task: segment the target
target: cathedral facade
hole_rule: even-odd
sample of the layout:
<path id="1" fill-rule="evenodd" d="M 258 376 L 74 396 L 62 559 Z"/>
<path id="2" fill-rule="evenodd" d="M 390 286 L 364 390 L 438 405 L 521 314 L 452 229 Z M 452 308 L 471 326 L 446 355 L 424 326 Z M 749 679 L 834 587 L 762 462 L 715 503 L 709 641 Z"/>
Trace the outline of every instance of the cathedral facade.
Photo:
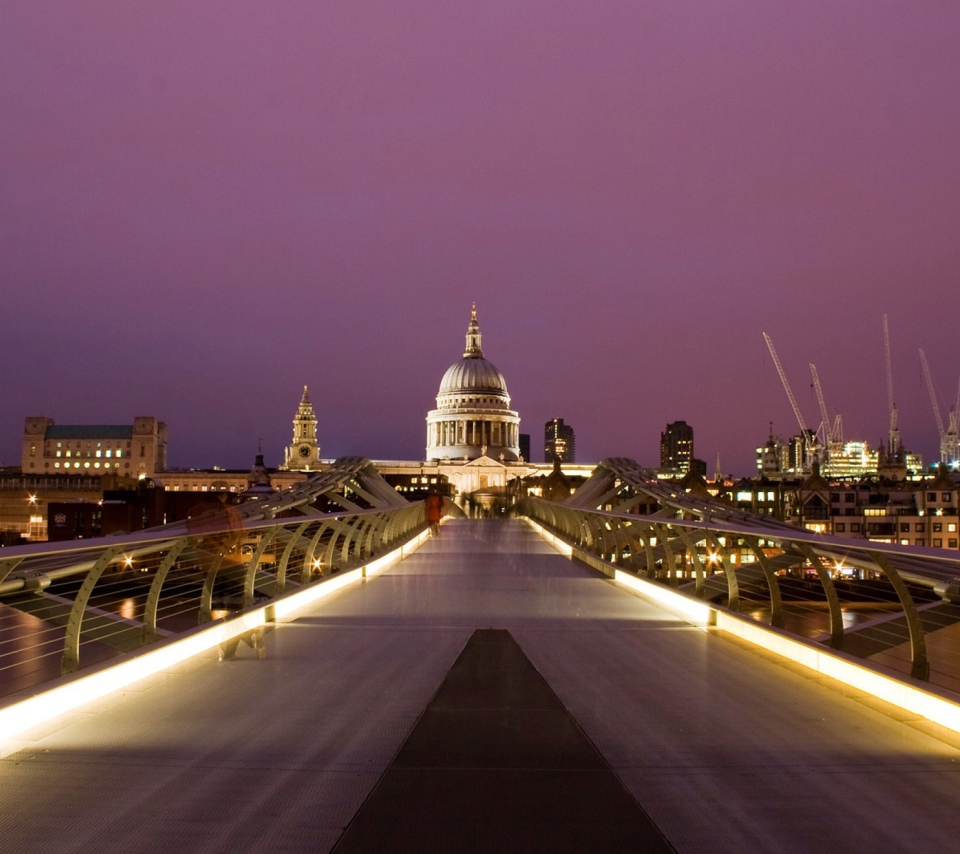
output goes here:
<path id="1" fill-rule="evenodd" d="M 510 409 L 510 397 L 504 377 L 495 366 L 484 358 L 481 343 L 481 336 L 474 304 L 466 336 L 466 345 L 462 358 L 449 367 L 442 378 L 434 409 L 427 414 L 427 436 L 426 461 L 466 462 L 486 457 L 504 462 L 515 462 L 520 459 L 519 442 L 519 414 Z"/>

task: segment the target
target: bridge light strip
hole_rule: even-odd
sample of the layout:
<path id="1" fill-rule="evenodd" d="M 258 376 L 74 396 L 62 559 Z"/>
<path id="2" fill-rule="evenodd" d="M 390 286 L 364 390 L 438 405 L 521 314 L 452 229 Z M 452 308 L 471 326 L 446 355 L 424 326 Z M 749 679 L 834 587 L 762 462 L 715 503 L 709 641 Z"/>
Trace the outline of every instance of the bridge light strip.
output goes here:
<path id="1" fill-rule="evenodd" d="M 714 609 L 706 604 L 675 592 L 655 583 L 644 580 L 617 568 L 614 575 L 614 580 L 630 588 L 646 598 L 651 599 L 695 625 L 703 627 L 713 625 Z"/>
<path id="2" fill-rule="evenodd" d="M 371 574 L 379 574 L 389 566 L 417 550 L 431 535 L 426 531 L 370 563 L 283 597 L 239 616 L 200 630 L 183 639 L 168 642 L 159 648 L 138 655 L 126 661 L 106 666 L 102 670 L 77 677 L 66 683 L 49 689 L 0 710 L 0 757 L 22 749 L 25 745 L 16 741 L 36 727 L 56 719 L 67 713 L 183 662 L 192 657 L 215 648 L 234 638 L 261 628 L 276 618 L 286 616 Z"/>
<path id="3" fill-rule="evenodd" d="M 960 732 L 960 705 L 915 686 L 884 674 L 827 650 L 821 650 L 786 637 L 777 632 L 721 611 L 717 611 L 717 627 L 753 644 L 807 667 L 817 672 L 939 724 L 955 732 Z"/>
<path id="4" fill-rule="evenodd" d="M 574 553 L 573 547 L 568 543 L 553 534 L 529 517 L 524 517 L 524 521 L 531 527 L 545 540 L 551 544 L 557 551 L 567 557 L 573 557 Z"/>
<path id="5" fill-rule="evenodd" d="M 612 563 L 606 565 L 614 570 L 614 579 L 636 591 L 646 598 L 654 600 L 693 624 L 703 627 L 712 625 L 741 639 L 905 710 L 914 713 L 960 734 L 960 704 L 898 679 L 884 674 L 841 655 L 786 636 L 778 631 L 716 608 L 616 568 Z M 586 552 L 580 553 L 527 517 L 527 523 L 559 550 L 561 544 L 589 564 L 600 560 Z"/>

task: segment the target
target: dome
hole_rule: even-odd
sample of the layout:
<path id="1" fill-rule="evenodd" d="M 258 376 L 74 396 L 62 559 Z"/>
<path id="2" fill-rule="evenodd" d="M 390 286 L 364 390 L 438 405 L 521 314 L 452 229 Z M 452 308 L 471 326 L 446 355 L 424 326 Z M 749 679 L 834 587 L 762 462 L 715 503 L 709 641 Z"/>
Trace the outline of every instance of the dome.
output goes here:
<path id="1" fill-rule="evenodd" d="M 481 357 L 473 356 L 463 358 L 449 367 L 442 378 L 439 390 L 439 395 L 444 395 L 452 393 L 473 392 L 473 391 L 506 395 L 507 389 L 504 377 L 492 363 Z"/>
<path id="2" fill-rule="evenodd" d="M 466 347 L 461 358 L 447 369 L 443 376 L 437 397 L 437 408 L 427 414 L 427 437 L 426 460 L 474 460 L 486 456 L 510 462 L 519 459 L 519 414 L 509 409 L 510 397 L 504 377 L 496 367 L 484 358 L 481 346 L 481 337 L 474 304 L 466 338 Z"/>

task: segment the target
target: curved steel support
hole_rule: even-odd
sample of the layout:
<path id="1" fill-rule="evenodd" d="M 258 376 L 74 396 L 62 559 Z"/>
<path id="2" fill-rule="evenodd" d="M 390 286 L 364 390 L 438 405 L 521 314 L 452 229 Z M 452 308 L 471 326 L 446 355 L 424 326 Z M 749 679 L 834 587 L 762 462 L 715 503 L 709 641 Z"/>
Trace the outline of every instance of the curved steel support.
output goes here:
<path id="1" fill-rule="evenodd" d="M 734 569 L 728 561 L 729 552 L 719 541 L 719 537 L 711 531 L 704 531 L 705 538 L 712 542 L 717 554 L 717 562 L 726 577 L 728 589 L 728 607 L 733 611 L 739 611 L 740 599 L 739 580 Z"/>
<path id="2" fill-rule="evenodd" d="M 255 603 L 254 589 L 256 573 L 259 567 L 259 563 L 267 547 L 273 540 L 280 529 L 274 528 L 262 535 L 259 543 L 246 567 L 243 588 L 243 608 L 249 607 Z"/>
<path id="3" fill-rule="evenodd" d="M 276 590 L 278 594 L 284 592 L 286 588 L 286 578 L 287 570 L 290 558 L 294 549 L 310 525 L 314 523 L 312 519 L 303 523 L 298 527 L 285 547 L 280 560 L 278 564 L 276 578 Z"/>
<path id="4" fill-rule="evenodd" d="M 698 539 L 694 538 L 690 531 L 680 527 L 679 533 L 686 545 L 688 553 L 691 555 L 691 562 L 693 566 L 695 574 L 695 595 L 699 598 L 703 598 L 705 593 L 705 570 L 703 562 L 697 549 L 697 545 Z"/>
<path id="5" fill-rule="evenodd" d="M 201 593 L 198 621 L 201 624 L 212 621 L 212 599 L 213 591 L 217 574 L 225 559 L 226 554 L 220 554 L 212 559 L 210 567 L 208 568 Z"/>
<path id="6" fill-rule="evenodd" d="M 157 632 L 157 616 L 162 587 L 170 570 L 189 541 L 185 538 L 176 542 L 164 557 L 153 578 L 146 602 L 143 620 L 142 637 L 142 642 L 146 644 L 154 642 L 160 638 Z"/>
<path id="7" fill-rule="evenodd" d="M 664 525 L 657 525 L 653 527 L 657 532 L 658 539 L 664 554 L 664 562 L 666 565 L 668 581 L 672 576 L 673 580 L 678 578 L 676 558 L 669 543 L 670 535 L 668 526 Z"/>
<path id="8" fill-rule="evenodd" d="M 321 560 L 318 566 L 314 566 L 316 549 L 320 541 L 322 536 L 330 527 L 330 523 L 323 523 L 318 528 L 304 554 L 301 568 L 300 583 L 304 585 L 308 584 L 311 580 L 314 569 L 317 569 L 322 578 L 323 575 L 323 564 Z"/>
<path id="9" fill-rule="evenodd" d="M 911 651 L 911 677 L 923 680 L 928 680 L 930 675 L 930 669 L 922 623 L 913 598 L 899 574 L 884 555 L 876 551 L 869 551 L 869 555 L 888 579 L 899 597 L 905 616 L 909 634 Z"/>
<path id="10" fill-rule="evenodd" d="M 759 545 L 759 538 L 749 537 L 744 539 L 753 552 L 760 566 L 766 580 L 771 604 L 771 625 L 776 628 L 784 628 L 784 618 L 781 593 L 779 583 L 776 574 L 770 565 L 768 558 Z"/>
<path id="11" fill-rule="evenodd" d="M 105 550 L 87 573 L 74 601 L 67 623 L 60 671 L 65 674 L 78 670 L 80 666 L 79 644 L 83 618 L 96 583 L 107 568 L 123 550 L 123 546 L 113 546 Z"/>
<path id="12" fill-rule="evenodd" d="M 843 646 L 843 625 L 841 604 L 834 584 L 829 572 L 823 564 L 821 559 L 808 544 L 797 542 L 792 543 L 807 559 L 814 567 L 821 583 L 828 603 L 830 628 L 830 646 L 835 649 L 842 650 Z"/>

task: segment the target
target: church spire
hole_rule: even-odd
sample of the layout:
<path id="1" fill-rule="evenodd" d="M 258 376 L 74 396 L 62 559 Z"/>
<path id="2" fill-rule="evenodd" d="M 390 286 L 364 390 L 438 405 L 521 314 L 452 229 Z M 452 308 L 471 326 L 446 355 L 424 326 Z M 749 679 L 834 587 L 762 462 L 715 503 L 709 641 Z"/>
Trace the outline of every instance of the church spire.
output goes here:
<path id="1" fill-rule="evenodd" d="M 471 318 L 466 337 L 466 347 L 464 353 L 464 358 L 483 358 L 481 346 L 481 335 L 477 319 L 476 305 L 474 301 L 471 311 Z"/>

